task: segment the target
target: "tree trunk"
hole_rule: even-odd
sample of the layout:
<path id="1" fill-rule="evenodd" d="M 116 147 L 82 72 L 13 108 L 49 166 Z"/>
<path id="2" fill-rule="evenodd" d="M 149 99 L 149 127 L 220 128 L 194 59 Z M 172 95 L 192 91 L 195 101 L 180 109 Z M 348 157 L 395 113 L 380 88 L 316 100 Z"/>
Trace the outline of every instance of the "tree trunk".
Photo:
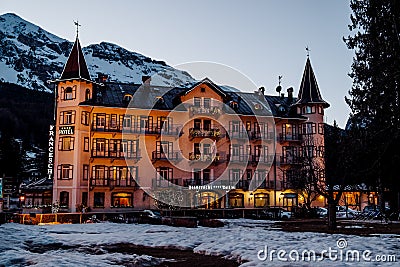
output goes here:
<path id="1" fill-rule="evenodd" d="M 331 230 L 336 230 L 337 226 L 336 217 L 336 205 L 335 201 L 329 200 L 328 201 L 328 229 Z"/>

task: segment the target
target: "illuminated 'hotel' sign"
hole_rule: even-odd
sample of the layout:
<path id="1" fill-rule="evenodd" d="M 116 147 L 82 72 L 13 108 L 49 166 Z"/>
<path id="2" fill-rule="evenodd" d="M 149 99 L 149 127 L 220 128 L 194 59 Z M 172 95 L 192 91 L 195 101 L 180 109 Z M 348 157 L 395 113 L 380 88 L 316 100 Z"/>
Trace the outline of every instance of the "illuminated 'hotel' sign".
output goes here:
<path id="1" fill-rule="evenodd" d="M 74 133 L 74 126 L 60 126 L 59 129 L 59 135 L 73 135 Z"/>
<path id="2" fill-rule="evenodd" d="M 48 152 L 48 162 L 47 171 L 48 179 L 53 179 L 53 166 L 54 152 L 55 134 L 55 127 L 54 125 L 50 125 L 49 131 L 49 135 Z"/>

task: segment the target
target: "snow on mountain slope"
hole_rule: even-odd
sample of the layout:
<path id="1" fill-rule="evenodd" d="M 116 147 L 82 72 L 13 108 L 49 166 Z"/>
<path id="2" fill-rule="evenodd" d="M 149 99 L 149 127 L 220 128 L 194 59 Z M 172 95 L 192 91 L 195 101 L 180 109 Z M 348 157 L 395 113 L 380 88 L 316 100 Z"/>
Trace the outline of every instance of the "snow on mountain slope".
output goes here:
<path id="1" fill-rule="evenodd" d="M 49 80 L 56 79 L 60 77 L 63 68 L 73 44 L 73 43 L 54 35 L 14 14 L 8 13 L 0 16 L 0 81 L 15 83 L 30 88 L 39 90 L 52 91 L 53 87 L 46 82 Z M 109 75 L 111 81 L 116 81 L 130 83 L 142 83 L 141 76 L 146 75 L 151 76 L 157 73 L 157 77 L 151 80 L 153 84 L 162 85 L 183 85 L 189 82 L 193 82 L 193 78 L 186 72 L 175 69 L 169 66 L 165 62 L 155 60 L 134 52 L 129 51 L 115 44 L 104 42 L 98 44 L 93 44 L 83 48 L 83 51 L 92 80 L 100 73 Z"/>

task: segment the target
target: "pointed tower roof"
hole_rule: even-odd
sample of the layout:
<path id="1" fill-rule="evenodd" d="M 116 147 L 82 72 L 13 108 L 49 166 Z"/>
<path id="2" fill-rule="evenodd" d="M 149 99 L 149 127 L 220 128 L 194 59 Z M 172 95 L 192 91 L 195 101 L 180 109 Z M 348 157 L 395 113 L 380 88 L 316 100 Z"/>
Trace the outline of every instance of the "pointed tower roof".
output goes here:
<path id="1" fill-rule="evenodd" d="M 301 83 L 297 102 L 295 103 L 296 105 L 312 103 L 315 104 L 323 104 L 325 108 L 329 107 L 331 105 L 325 101 L 323 99 L 320 93 L 318 85 L 313 71 L 309 57 L 307 57 L 306 65 L 304 71 Z"/>
<path id="2" fill-rule="evenodd" d="M 90 80 L 90 76 L 89 73 L 83 53 L 81 47 L 78 36 L 77 36 L 74 44 L 67 61 L 64 67 L 64 69 L 61 75 L 60 80 L 73 79 L 83 79 Z"/>

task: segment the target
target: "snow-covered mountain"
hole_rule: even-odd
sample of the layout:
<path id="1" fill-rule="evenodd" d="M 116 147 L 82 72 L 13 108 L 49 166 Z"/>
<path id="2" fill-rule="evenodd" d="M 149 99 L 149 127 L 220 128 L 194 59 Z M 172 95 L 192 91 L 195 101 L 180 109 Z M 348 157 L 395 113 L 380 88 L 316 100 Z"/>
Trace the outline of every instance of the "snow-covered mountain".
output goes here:
<path id="1" fill-rule="evenodd" d="M 73 44 L 73 43 L 48 32 L 12 13 L 8 13 L 0 16 L 0 80 L 17 84 L 29 88 L 48 91 L 52 91 L 53 87 L 46 82 L 60 77 L 63 68 Z M 104 42 L 98 44 L 93 44 L 83 48 L 83 51 L 91 77 L 96 78 L 99 73 L 110 75 L 110 80 L 115 81 L 131 83 L 142 83 L 142 75 L 151 76 L 157 73 L 156 79 L 152 78 L 152 83 L 159 85 L 183 85 L 194 81 L 192 77 L 186 72 L 175 69 L 164 62 L 155 60 L 134 52 L 129 51 L 115 44 Z"/>

